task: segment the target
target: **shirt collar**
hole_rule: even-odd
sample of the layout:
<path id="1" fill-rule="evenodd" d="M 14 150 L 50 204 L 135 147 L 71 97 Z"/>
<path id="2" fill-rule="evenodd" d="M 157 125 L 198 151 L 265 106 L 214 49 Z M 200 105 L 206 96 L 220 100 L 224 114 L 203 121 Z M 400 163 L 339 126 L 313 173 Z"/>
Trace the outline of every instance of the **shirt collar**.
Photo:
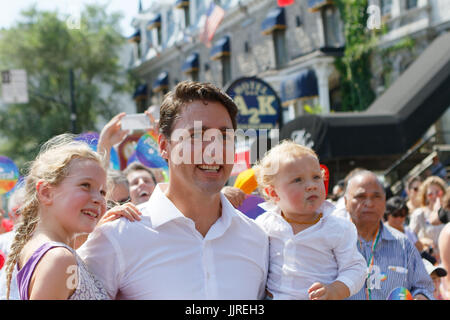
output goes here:
<path id="1" fill-rule="evenodd" d="M 281 217 L 281 210 L 278 205 L 270 201 L 266 201 L 266 202 L 259 203 L 258 206 L 267 211 L 273 212 L 279 214 Z M 323 216 L 324 217 L 329 215 L 336 209 L 334 205 L 328 201 L 326 199 L 321 205 L 317 211 L 322 212 Z"/>
<path id="2" fill-rule="evenodd" d="M 177 207 L 168 199 L 164 193 L 168 186 L 168 183 L 159 183 L 155 188 L 149 200 L 137 207 L 142 212 L 143 216 L 150 216 L 153 228 L 157 228 L 166 223 L 176 219 L 187 219 Z M 215 224 L 218 224 L 217 228 L 224 231 L 230 226 L 233 218 L 237 217 L 236 210 L 228 200 L 223 193 L 220 193 L 222 208 L 222 214 Z"/>
<path id="3" fill-rule="evenodd" d="M 180 218 L 185 218 L 184 216 L 166 196 L 164 192 L 168 188 L 168 183 L 159 183 L 155 188 L 149 200 L 146 202 L 136 207 L 142 212 L 143 216 L 148 216 L 151 218 L 152 226 L 156 228 L 172 220 Z"/>
<path id="4" fill-rule="evenodd" d="M 396 240 L 396 239 L 392 233 L 390 232 L 389 227 L 385 225 L 385 224 L 380 221 L 381 239 L 386 240 Z"/>

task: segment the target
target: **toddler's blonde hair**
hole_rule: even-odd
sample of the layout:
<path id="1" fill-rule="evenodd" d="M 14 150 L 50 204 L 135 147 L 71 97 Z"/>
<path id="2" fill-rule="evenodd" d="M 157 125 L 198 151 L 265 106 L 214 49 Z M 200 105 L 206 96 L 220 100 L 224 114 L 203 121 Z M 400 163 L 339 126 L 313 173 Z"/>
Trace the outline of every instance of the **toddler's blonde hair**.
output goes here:
<path id="1" fill-rule="evenodd" d="M 22 218 L 15 231 L 15 236 L 10 249 L 5 267 L 7 283 L 7 292 L 6 296 L 9 300 L 10 290 L 10 286 L 13 270 L 19 258 L 20 252 L 31 237 L 39 220 L 39 214 L 40 204 L 38 199 L 36 186 L 39 181 L 44 181 L 54 186 L 59 185 L 67 176 L 69 172 L 71 163 L 74 159 L 91 160 L 96 161 L 101 166 L 104 157 L 95 152 L 84 141 L 74 141 L 75 136 L 71 134 L 62 134 L 55 137 L 43 144 L 38 155 L 35 160 L 30 163 L 28 173 L 25 179 L 25 192 L 23 204 L 21 206 L 20 211 Z"/>
<path id="2" fill-rule="evenodd" d="M 276 175 L 279 170 L 280 163 L 289 161 L 307 155 L 311 155 L 319 161 L 317 154 L 310 148 L 296 143 L 291 140 L 286 139 L 265 153 L 264 157 L 253 167 L 258 185 L 258 190 L 263 197 L 270 200 L 270 198 L 265 190 L 268 186 L 273 186 Z"/>

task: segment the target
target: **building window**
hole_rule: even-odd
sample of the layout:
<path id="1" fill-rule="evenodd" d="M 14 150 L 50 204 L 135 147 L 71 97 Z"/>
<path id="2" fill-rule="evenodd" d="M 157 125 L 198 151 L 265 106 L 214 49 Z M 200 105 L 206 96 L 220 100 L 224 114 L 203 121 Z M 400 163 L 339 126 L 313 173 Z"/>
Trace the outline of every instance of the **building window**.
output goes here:
<path id="1" fill-rule="evenodd" d="M 183 10 L 184 20 L 184 27 L 187 28 L 190 26 L 190 1 L 188 0 L 177 0 L 175 6 L 178 10 L 179 9 Z"/>
<path id="2" fill-rule="evenodd" d="M 210 53 L 211 60 L 217 60 L 221 62 L 222 72 L 222 83 L 224 86 L 231 81 L 232 72 L 231 65 L 231 52 L 230 37 L 226 35 L 219 39 L 214 45 Z"/>
<path id="3" fill-rule="evenodd" d="M 161 14 L 158 14 L 157 16 L 150 21 L 147 27 L 148 30 L 156 30 L 156 45 L 160 47 L 162 46 L 162 41 L 161 22 Z"/>
<path id="4" fill-rule="evenodd" d="M 392 0 L 380 0 L 381 4 L 381 12 L 382 16 L 386 15 L 391 13 L 392 5 Z"/>
<path id="5" fill-rule="evenodd" d="M 287 62 L 287 54 L 286 43 L 285 30 L 283 30 L 277 29 L 277 30 L 272 31 L 275 54 L 275 58 L 276 68 L 279 68 L 284 66 Z"/>
<path id="6" fill-rule="evenodd" d="M 224 86 L 228 84 L 231 80 L 231 57 L 228 55 L 226 55 L 221 58 L 222 66 L 222 85 Z"/>
<path id="7" fill-rule="evenodd" d="M 331 47 L 335 48 L 343 46 L 343 42 L 344 42 L 339 14 L 339 12 L 337 8 L 333 6 L 326 6 L 321 12 L 324 34 L 324 47 Z"/>
<path id="8" fill-rule="evenodd" d="M 407 0 L 406 3 L 406 9 L 412 9 L 417 7 L 417 2 L 419 1 L 415 0 Z"/>
<path id="9" fill-rule="evenodd" d="M 283 66 L 287 63 L 288 59 L 285 30 L 286 30 L 287 26 L 286 27 L 285 11 L 284 7 L 276 7 L 271 9 L 268 13 L 266 17 L 263 21 L 261 26 L 261 30 L 263 35 L 272 35 L 275 57 L 275 67 L 279 68 Z"/>

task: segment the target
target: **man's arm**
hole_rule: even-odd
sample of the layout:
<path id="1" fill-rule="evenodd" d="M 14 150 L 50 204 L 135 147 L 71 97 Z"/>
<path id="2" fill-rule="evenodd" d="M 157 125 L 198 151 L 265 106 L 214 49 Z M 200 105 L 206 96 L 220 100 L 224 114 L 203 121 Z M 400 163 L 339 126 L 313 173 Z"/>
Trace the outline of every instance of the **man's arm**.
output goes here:
<path id="1" fill-rule="evenodd" d="M 95 275 L 97 279 L 101 281 L 106 291 L 112 300 L 116 298 L 120 288 L 120 282 L 122 278 L 122 270 L 124 270 L 124 262 L 122 253 L 119 244 L 110 233 L 112 226 L 110 226 L 116 222 L 111 222 L 97 228 L 89 235 L 87 241 L 76 251 L 84 261 L 87 266 L 89 271 Z"/>
<path id="2" fill-rule="evenodd" d="M 443 286 L 448 292 L 442 292 L 444 299 L 450 299 L 450 224 L 446 224 L 446 225 L 442 230 L 439 237 L 439 249 L 441 260 L 443 266 L 447 271 L 447 275 L 444 277 L 442 279 L 444 286 Z"/>
<path id="3" fill-rule="evenodd" d="M 408 272 L 407 276 L 409 289 L 411 293 L 415 300 L 424 300 L 424 298 L 430 300 L 434 299 L 433 297 L 434 285 L 432 280 L 425 268 L 425 267 L 419 252 L 416 249 L 410 241 L 406 241 L 406 245 L 405 249 L 409 257 L 408 262 L 407 268 Z"/>

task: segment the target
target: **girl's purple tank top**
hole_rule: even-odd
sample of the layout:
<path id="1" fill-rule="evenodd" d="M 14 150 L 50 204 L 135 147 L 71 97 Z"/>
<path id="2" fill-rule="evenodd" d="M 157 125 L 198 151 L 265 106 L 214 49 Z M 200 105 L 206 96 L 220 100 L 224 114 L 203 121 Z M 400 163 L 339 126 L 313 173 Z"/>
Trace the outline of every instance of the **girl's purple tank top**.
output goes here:
<path id="1" fill-rule="evenodd" d="M 61 242 L 48 242 L 39 247 L 28 260 L 22 268 L 18 272 L 16 277 L 21 300 L 29 300 L 28 290 L 31 278 L 37 265 L 44 255 L 47 252 L 51 249 L 57 247 L 64 247 L 70 251 L 75 257 L 77 262 L 76 271 L 76 289 L 68 299 L 71 300 L 110 300 L 101 282 L 92 274 L 88 271 L 87 267 L 74 249 Z M 18 265 L 16 265 L 16 266 L 18 270 Z"/>
<path id="2" fill-rule="evenodd" d="M 17 281 L 21 300 L 29 300 L 28 291 L 30 281 L 36 267 L 39 262 L 46 252 L 51 249 L 55 247 L 60 247 L 64 245 L 52 242 L 48 242 L 39 247 L 28 260 L 22 268 L 18 271 L 17 276 Z"/>

